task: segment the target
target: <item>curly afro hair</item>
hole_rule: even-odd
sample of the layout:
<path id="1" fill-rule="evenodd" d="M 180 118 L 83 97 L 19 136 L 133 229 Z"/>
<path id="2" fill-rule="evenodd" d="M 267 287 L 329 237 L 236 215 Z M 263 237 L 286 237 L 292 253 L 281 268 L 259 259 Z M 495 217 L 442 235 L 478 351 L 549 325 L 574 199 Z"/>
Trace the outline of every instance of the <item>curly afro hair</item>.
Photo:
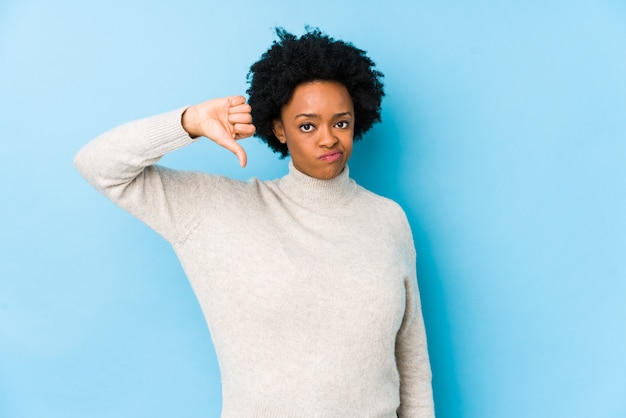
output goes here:
<path id="1" fill-rule="evenodd" d="M 275 28 L 279 38 L 251 67 L 247 77 L 250 86 L 247 91 L 249 98 L 248 102 L 252 108 L 252 120 L 257 129 L 255 135 L 268 144 L 273 151 L 281 154 L 281 159 L 288 155 L 287 146 L 279 141 L 273 131 L 273 122 L 281 118 L 281 110 L 290 100 L 296 87 L 304 83 L 314 81 L 334 81 L 344 85 L 352 98 L 355 112 L 354 140 L 357 140 L 377 122 L 381 122 L 381 104 L 384 93 L 382 80 L 383 74 L 375 68 L 375 63 L 361 50 L 348 43 L 334 39 L 324 34 L 318 29 L 307 29 L 307 33 L 298 38 L 281 28 Z"/>

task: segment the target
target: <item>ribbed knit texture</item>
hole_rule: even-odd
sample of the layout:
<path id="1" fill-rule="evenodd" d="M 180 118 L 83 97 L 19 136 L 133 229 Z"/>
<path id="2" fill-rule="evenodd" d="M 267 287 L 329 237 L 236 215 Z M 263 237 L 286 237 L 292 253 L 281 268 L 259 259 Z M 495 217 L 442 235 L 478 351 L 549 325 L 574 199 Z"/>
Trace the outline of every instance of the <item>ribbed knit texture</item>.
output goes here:
<path id="1" fill-rule="evenodd" d="M 415 254 L 411 233 L 405 214 L 397 204 L 361 188 L 349 176 L 348 168 L 332 180 L 317 180 L 298 171 L 290 164 L 288 176 L 267 183 L 254 179 L 244 182 L 204 173 L 177 171 L 154 165 L 163 154 L 194 142 L 180 126 L 182 109 L 126 124 L 98 137 L 81 150 L 74 161 L 78 169 L 92 185 L 171 242 L 192 285 L 209 325 L 221 368 L 223 391 L 223 417 L 434 417 L 430 368 L 415 272 Z"/>

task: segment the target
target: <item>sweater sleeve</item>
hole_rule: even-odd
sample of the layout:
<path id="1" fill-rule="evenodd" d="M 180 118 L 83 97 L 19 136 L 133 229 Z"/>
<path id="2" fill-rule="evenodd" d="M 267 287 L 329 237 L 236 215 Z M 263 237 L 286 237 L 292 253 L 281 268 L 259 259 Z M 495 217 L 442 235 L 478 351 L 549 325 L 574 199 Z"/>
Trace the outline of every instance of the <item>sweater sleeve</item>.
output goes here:
<path id="1" fill-rule="evenodd" d="M 397 365 L 400 376 L 400 397 L 401 403 L 397 412 L 399 418 L 434 418 L 435 414 L 432 387 L 432 374 L 430 366 L 424 322 L 421 310 L 420 296 L 417 284 L 416 271 L 416 258 L 414 245 L 408 222 L 405 217 L 405 225 L 406 236 L 404 247 L 408 263 L 407 267 L 408 273 L 405 279 L 406 302 L 405 313 L 401 327 L 397 335 L 396 344 L 396 357 Z"/>
<path id="2" fill-rule="evenodd" d="M 83 177 L 95 188 L 121 207 L 142 221 L 171 242 L 182 242 L 194 225 L 198 209 L 202 205 L 188 203 L 197 202 L 206 195 L 206 189 L 213 187 L 218 178 L 196 173 L 172 170 L 154 165 L 164 154 L 195 142 L 182 127 L 181 119 L 184 107 L 167 113 L 138 120 L 117 127 L 99 136 L 83 147 L 75 157 L 74 164 Z"/>

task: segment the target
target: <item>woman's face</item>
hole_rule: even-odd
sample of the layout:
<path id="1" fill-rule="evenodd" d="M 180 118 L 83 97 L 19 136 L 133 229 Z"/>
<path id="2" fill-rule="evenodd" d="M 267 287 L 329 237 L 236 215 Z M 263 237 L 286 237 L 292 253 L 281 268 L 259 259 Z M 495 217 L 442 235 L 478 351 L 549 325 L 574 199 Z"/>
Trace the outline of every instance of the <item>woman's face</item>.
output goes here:
<path id="1" fill-rule="evenodd" d="M 332 179 L 342 172 L 352 152 L 354 127 L 354 109 L 352 99 L 344 85 L 336 82 L 328 81 L 314 81 L 301 84 L 296 88 L 290 101 L 283 107 L 280 120 L 274 121 L 274 132 L 277 138 L 288 147 L 295 168 L 305 174 L 318 179 Z"/>

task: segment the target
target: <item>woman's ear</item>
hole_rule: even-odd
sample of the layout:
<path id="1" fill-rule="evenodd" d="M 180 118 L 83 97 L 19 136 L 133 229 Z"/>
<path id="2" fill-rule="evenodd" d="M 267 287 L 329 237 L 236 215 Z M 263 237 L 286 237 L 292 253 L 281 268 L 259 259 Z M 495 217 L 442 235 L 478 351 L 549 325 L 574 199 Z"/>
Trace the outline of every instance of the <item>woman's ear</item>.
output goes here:
<path id="1" fill-rule="evenodd" d="M 284 127 L 281 121 L 277 119 L 273 121 L 273 132 L 280 142 L 284 144 L 286 143 L 285 133 L 284 131 Z"/>

